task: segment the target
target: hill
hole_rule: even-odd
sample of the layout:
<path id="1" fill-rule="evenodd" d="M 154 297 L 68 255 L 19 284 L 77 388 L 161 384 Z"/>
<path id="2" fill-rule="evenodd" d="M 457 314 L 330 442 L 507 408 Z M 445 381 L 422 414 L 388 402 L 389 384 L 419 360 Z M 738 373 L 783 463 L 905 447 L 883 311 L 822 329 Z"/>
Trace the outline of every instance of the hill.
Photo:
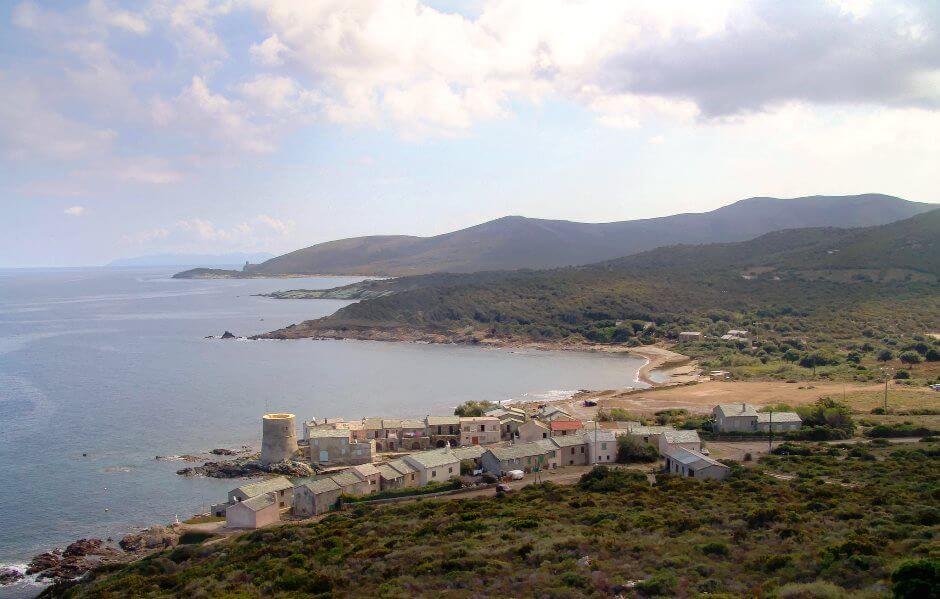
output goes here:
<path id="1" fill-rule="evenodd" d="M 929 597 L 936 584 L 938 444 L 918 443 L 904 447 L 804 445 L 795 449 L 806 455 L 767 456 L 755 468 L 734 467 L 731 478 L 721 482 L 658 475 L 652 486 L 641 472 L 600 467 L 573 486 L 530 485 L 506 497 L 413 502 L 384 506 L 357 506 L 331 514 L 318 522 L 287 524 L 201 544 L 182 545 L 128 565 L 100 569 L 76 584 L 50 588 L 44 597 L 304 597 L 308 596 L 575 597 L 883 597 L 893 583 L 896 597 Z"/>
<path id="2" fill-rule="evenodd" d="M 710 212 L 597 224 L 510 216 L 435 237 L 391 236 L 361 237 L 328 242 L 301 249 L 250 267 L 244 275 L 329 274 L 401 276 L 436 272 L 473 272 L 489 270 L 540 269 L 586 264 L 633 254 L 662 246 L 683 243 L 694 244 L 743 241 L 775 230 L 810 227 L 865 227 L 893 222 L 933 209 L 935 205 L 905 201 L 896 197 L 877 194 L 850 196 L 815 196 L 791 199 L 762 197 L 746 199 Z M 244 276 L 239 273 L 227 272 L 223 276 Z M 196 273 L 181 273 L 181 277 L 200 275 Z"/>
<path id="3" fill-rule="evenodd" d="M 776 365 L 790 348 L 801 352 L 824 351 L 835 363 L 864 345 L 869 357 L 882 348 L 897 353 L 906 344 L 940 328 L 940 209 L 895 223 L 862 229 L 805 229 L 771 233 L 746 242 L 665 248 L 592 265 L 549 270 L 427 275 L 360 284 L 360 297 L 369 298 L 343 308 L 331 316 L 272 332 L 264 337 L 289 338 L 316 336 L 443 341 L 508 343 L 538 341 L 568 345 L 584 343 L 621 343 L 635 345 L 677 339 L 679 331 L 698 330 L 715 339 L 731 328 L 749 329 L 768 343 L 746 349 L 747 362 Z M 720 356 L 743 348 L 732 342 L 707 342 L 687 349 L 694 355 Z M 842 374 L 866 377 L 877 373 L 848 370 Z M 795 373 L 784 368 L 778 374 L 783 378 Z"/>

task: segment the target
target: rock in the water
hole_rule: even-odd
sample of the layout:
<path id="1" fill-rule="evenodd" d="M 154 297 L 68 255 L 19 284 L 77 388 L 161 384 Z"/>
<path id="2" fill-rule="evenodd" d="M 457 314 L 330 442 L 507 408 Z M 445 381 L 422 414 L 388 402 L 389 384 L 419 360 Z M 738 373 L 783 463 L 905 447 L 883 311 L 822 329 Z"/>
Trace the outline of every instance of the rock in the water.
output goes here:
<path id="1" fill-rule="evenodd" d="M 229 456 L 236 455 L 236 452 L 225 448 L 215 448 L 210 451 L 211 454 L 216 455 L 220 455 Z"/>
<path id="2" fill-rule="evenodd" d="M 315 472 L 308 464 L 289 460 L 268 465 L 262 464 L 256 454 L 252 456 L 247 456 L 228 461 L 212 462 L 207 462 L 202 465 L 178 470 L 177 474 L 184 476 L 204 476 L 214 478 L 239 478 L 257 476 L 263 474 L 277 474 L 294 477 L 303 477 L 312 476 Z"/>
<path id="3" fill-rule="evenodd" d="M 220 338 L 223 339 L 235 339 L 236 337 L 234 334 L 226 330 Z"/>
<path id="4" fill-rule="evenodd" d="M 0 567 L 0 586 L 8 585 L 18 581 L 24 577 L 22 573 L 12 568 Z"/>
<path id="5" fill-rule="evenodd" d="M 31 575 L 58 567 L 62 561 L 61 555 L 57 550 L 46 552 L 34 556 L 27 566 L 26 574 Z"/>

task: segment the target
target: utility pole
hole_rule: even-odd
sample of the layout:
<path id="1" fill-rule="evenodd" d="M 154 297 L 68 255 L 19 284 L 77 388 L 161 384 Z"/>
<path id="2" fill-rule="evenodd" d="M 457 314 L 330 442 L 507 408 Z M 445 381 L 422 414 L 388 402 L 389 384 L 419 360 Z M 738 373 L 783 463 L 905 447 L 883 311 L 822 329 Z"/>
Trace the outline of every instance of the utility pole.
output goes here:
<path id="1" fill-rule="evenodd" d="M 773 430 L 773 408 L 770 412 L 769 429 L 768 454 L 772 452 Z"/>
<path id="2" fill-rule="evenodd" d="M 597 441 L 597 418 L 595 415 L 594 422 L 594 444 L 592 460 L 592 466 L 597 464 L 597 454 L 598 450 Z"/>
<path id="3" fill-rule="evenodd" d="M 887 416 L 888 410 L 888 382 L 889 378 L 887 368 L 885 371 L 885 378 L 884 401 L 884 411 Z"/>

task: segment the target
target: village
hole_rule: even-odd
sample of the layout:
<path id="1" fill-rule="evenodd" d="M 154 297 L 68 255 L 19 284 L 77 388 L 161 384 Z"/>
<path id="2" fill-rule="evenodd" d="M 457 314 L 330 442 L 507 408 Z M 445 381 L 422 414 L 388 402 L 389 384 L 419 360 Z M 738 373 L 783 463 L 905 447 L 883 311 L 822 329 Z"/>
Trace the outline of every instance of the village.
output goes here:
<path id="1" fill-rule="evenodd" d="M 271 465 L 299 458 L 315 469 L 315 476 L 294 478 L 275 476 L 231 489 L 225 502 L 211 506 L 211 517 L 224 520 L 225 529 L 257 529 L 282 521 L 312 518 L 338 509 L 346 503 L 381 503 L 460 493 L 495 487 L 497 495 L 510 490 L 503 482 L 529 478 L 537 480 L 570 470 L 579 473 L 598 465 L 614 465 L 618 460 L 619 445 L 626 441 L 646 450 L 647 462 L 655 463 L 663 474 L 708 480 L 724 480 L 732 470 L 727 464 L 710 456 L 697 430 L 664 425 L 651 425 L 633 421 L 580 420 L 558 405 L 543 405 L 533 409 L 509 405 L 492 407 L 478 416 L 428 416 L 420 419 L 364 418 L 360 420 L 314 419 L 304 421 L 299 441 L 295 414 L 273 413 L 263 415 L 261 463 Z M 795 412 L 765 412 L 748 403 L 716 405 L 711 412 L 715 433 L 746 434 L 784 433 L 801 429 L 802 421 Z"/>

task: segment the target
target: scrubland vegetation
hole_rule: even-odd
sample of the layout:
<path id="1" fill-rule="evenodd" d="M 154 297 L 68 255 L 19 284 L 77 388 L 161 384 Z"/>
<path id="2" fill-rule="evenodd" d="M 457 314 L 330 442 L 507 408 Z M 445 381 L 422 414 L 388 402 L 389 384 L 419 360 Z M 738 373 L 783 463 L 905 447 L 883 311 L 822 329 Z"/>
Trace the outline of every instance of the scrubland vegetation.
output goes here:
<path id="1" fill-rule="evenodd" d="M 660 475 L 653 486 L 638 472 L 599 467 L 572 488 L 543 483 L 501 498 L 416 502 L 383 507 L 354 506 L 314 524 L 277 526 L 214 544 L 181 547 L 126 566 L 97 572 L 92 580 L 74 587 L 49 591 L 72 597 L 296 597 L 321 594 L 385 596 L 608 596 L 619 593 L 629 597 L 932 597 L 939 587 L 940 447 L 936 442 L 899 447 L 880 442 L 859 445 L 791 444 L 802 455 L 768 455 L 752 468 L 735 467 L 731 478 L 723 482 L 706 482 Z"/>

